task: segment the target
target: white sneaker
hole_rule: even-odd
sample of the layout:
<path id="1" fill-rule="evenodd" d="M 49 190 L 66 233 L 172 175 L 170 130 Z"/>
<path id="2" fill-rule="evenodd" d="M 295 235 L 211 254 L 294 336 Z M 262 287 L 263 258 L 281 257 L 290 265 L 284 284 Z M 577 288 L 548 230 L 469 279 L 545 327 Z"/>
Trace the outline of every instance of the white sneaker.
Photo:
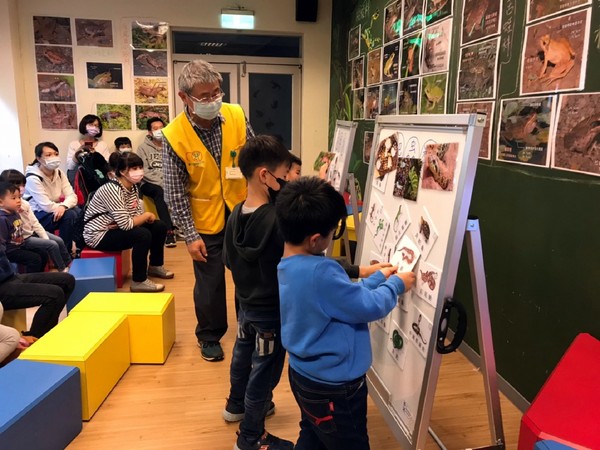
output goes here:
<path id="1" fill-rule="evenodd" d="M 139 282 L 132 281 L 130 287 L 130 292 L 159 292 L 163 291 L 165 287 L 163 284 L 155 283 L 149 279 Z"/>
<path id="2" fill-rule="evenodd" d="M 148 269 L 148 276 L 156 277 L 164 279 L 170 279 L 174 277 L 174 273 L 164 268 L 164 266 L 149 266 Z"/>

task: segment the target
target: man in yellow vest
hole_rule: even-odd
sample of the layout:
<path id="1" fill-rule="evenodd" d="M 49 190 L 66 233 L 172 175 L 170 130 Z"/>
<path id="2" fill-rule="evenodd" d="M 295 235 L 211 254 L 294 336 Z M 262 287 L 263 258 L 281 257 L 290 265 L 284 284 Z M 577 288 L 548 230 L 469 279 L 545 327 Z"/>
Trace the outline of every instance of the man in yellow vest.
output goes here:
<path id="1" fill-rule="evenodd" d="M 222 257 L 224 230 L 227 216 L 234 206 L 246 198 L 246 183 L 236 162 L 239 152 L 248 137 L 253 137 L 254 133 L 239 105 L 222 103 L 223 92 L 221 88 L 222 76 L 207 61 L 195 60 L 185 65 L 178 79 L 179 95 L 184 104 L 184 109 L 163 131 L 163 164 L 165 197 L 172 211 L 174 221 L 182 232 L 189 252 L 193 260 L 195 277 L 194 300 L 197 323 L 195 332 L 203 359 L 210 361 L 220 361 L 225 357 L 219 342 L 227 329 L 224 267 Z"/>

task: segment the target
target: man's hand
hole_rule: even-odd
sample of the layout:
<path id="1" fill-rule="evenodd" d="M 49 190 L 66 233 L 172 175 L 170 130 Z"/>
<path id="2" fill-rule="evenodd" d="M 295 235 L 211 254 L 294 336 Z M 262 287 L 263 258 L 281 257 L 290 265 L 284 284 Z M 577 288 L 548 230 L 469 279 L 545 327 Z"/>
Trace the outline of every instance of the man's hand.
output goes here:
<path id="1" fill-rule="evenodd" d="M 207 252 L 205 242 L 201 239 L 200 239 L 187 244 L 187 248 L 189 253 L 194 261 L 205 262 L 207 261 Z"/>
<path id="2" fill-rule="evenodd" d="M 63 205 L 59 205 L 59 206 L 54 213 L 53 220 L 55 222 L 59 221 L 63 216 L 65 212 L 67 209 L 67 207 Z"/>

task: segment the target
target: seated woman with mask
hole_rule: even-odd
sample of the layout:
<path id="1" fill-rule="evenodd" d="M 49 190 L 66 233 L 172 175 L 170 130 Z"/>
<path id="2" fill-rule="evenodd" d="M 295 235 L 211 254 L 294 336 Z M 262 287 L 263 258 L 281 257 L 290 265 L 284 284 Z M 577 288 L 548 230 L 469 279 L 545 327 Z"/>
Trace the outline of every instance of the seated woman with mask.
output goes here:
<path id="1" fill-rule="evenodd" d="M 87 245 L 98 250 L 117 251 L 132 248 L 132 282 L 130 288 L 131 292 L 158 292 L 164 290 L 164 285 L 152 282 L 148 276 L 166 279 L 173 278 L 174 274 L 163 267 L 164 259 L 164 246 L 168 228 L 163 221 L 157 220 L 154 214 L 143 211 L 142 203 L 140 199 L 138 186 L 144 175 L 143 163 L 140 157 L 131 151 L 116 156 L 117 152 L 110 156 L 115 168 L 115 179 L 104 184 L 95 192 L 86 209 L 84 217 L 84 238 Z"/>
<path id="2" fill-rule="evenodd" d="M 80 161 L 78 158 L 80 152 L 89 153 L 97 153 L 101 155 L 107 163 L 110 153 L 107 144 L 100 139 L 103 132 L 102 123 L 99 117 L 95 115 L 89 114 L 83 117 L 80 122 L 78 127 L 79 131 L 82 136 L 79 140 L 72 141 L 68 146 L 67 159 L 67 175 L 70 183 L 74 186 L 76 172 Z"/>
<path id="3" fill-rule="evenodd" d="M 81 211 L 77 206 L 77 197 L 64 172 L 59 168 L 61 163 L 58 148 L 52 142 L 42 142 L 35 147 L 35 160 L 26 168 L 26 183 L 23 198 L 28 201 L 33 212 L 44 229 L 50 233 L 58 230 L 61 237 L 68 251 L 71 253 L 74 239 L 79 249 L 82 247 L 81 236 L 76 235 L 81 218 Z"/>

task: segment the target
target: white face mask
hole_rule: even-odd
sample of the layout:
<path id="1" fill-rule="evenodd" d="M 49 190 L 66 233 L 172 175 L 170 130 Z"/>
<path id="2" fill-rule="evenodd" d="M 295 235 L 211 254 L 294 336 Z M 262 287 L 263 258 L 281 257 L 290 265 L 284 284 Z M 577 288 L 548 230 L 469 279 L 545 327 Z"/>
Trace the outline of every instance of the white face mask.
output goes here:
<path id="1" fill-rule="evenodd" d="M 100 131 L 98 127 L 92 126 L 86 126 L 86 131 L 88 135 L 94 137 L 99 134 Z"/>
<path id="2" fill-rule="evenodd" d="M 222 104 L 222 99 L 209 103 L 204 104 L 199 102 L 194 102 L 194 113 L 199 117 L 206 120 L 211 120 L 215 118 L 219 112 L 221 108 Z"/>
<path id="3" fill-rule="evenodd" d="M 130 170 L 127 177 L 132 183 L 136 184 L 142 181 L 144 174 L 144 170 L 142 169 L 137 169 L 135 170 Z"/>
<path id="4" fill-rule="evenodd" d="M 121 147 L 118 149 L 119 153 L 123 154 L 123 153 L 131 151 L 131 147 Z"/>
<path id="5" fill-rule="evenodd" d="M 162 140 L 163 138 L 163 134 L 162 129 L 158 129 L 160 130 L 156 130 L 152 131 L 152 133 L 153 139 L 158 140 Z"/>
<path id="6" fill-rule="evenodd" d="M 61 161 L 59 157 L 47 157 L 43 159 L 43 164 L 47 169 L 51 170 L 55 170 L 59 168 L 61 163 Z"/>

